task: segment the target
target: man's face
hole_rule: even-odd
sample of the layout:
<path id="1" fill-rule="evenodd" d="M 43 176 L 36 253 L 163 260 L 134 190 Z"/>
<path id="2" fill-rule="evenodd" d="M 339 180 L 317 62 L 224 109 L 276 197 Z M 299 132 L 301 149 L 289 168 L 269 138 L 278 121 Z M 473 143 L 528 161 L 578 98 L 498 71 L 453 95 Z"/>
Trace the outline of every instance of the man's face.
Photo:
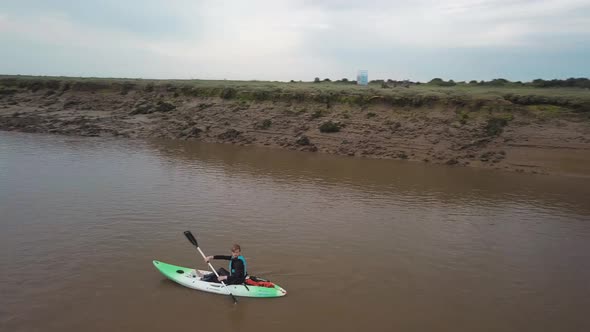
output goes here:
<path id="1" fill-rule="evenodd" d="M 233 258 L 237 258 L 240 254 L 241 253 L 240 250 L 237 249 L 235 250 L 230 251 L 232 252 L 232 256 Z"/>

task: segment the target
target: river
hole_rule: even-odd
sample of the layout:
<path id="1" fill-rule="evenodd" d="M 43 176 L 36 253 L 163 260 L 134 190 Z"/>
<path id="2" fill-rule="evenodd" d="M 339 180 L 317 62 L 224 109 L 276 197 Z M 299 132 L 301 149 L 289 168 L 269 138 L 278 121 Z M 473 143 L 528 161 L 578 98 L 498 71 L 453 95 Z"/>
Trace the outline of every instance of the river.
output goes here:
<path id="1" fill-rule="evenodd" d="M 226 331 L 360 331 L 590 331 L 590 179 L 514 173 L 390 160 L 374 160 L 251 147 L 179 141 L 154 141 L 72 137 L 0 132 L 0 331 L 8 331 Z M 181 232 L 192 230 L 206 254 L 228 254 L 232 243 L 240 243 L 251 273 L 271 279 L 289 292 L 286 297 L 274 299 L 239 298 L 236 306 L 226 297 L 188 289 L 169 281 L 152 266 L 153 259 L 183 266 L 207 267 Z M 217 268 L 226 265 L 215 260 Z"/>

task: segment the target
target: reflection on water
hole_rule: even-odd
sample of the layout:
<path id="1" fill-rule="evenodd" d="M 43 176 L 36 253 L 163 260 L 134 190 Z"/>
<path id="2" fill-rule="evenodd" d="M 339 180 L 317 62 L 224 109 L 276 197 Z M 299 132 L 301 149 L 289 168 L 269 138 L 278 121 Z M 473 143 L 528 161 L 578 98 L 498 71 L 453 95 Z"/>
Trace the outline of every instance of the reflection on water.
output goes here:
<path id="1" fill-rule="evenodd" d="M 300 331 L 305 329 L 355 331 L 371 326 L 379 330 L 496 331 L 546 330 L 581 331 L 590 328 L 585 312 L 590 302 L 590 199 L 589 179 L 528 175 L 392 161 L 357 159 L 256 148 L 171 141 L 130 141 L 0 133 L 0 328 L 9 331 L 137 330 L 154 331 L 195 328 L 254 331 Z M 163 279 L 151 265 L 152 258 L 181 265 L 194 264 L 206 267 L 180 233 L 188 228 L 196 233 L 206 254 L 223 254 L 233 241 L 242 244 L 251 272 L 271 278 L 289 291 L 288 297 L 274 300 L 243 299 L 236 308 L 224 297 L 188 290 Z"/>
<path id="2" fill-rule="evenodd" d="M 160 152 L 162 156 L 180 167 L 189 167 L 197 161 L 220 168 L 230 174 L 238 173 L 256 177 L 272 177 L 276 182 L 303 181 L 317 183 L 324 185 L 333 184 L 367 192 L 384 192 L 388 195 L 393 194 L 425 197 L 429 197 L 446 202 L 457 200 L 461 204 L 469 204 L 475 197 L 477 205 L 483 201 L 511 201 L 515 198 L 534 204 L 550 199 L 549 207 L 557 206 L 566 209 L 583 209 L 580 213 L 590 213 L 590 205 L 586 197 L 590 190 L 579 183 L 590 183 L 587 179 L 583 179 L 520 174 L 468 168 L 435 166 L 426 164 L 385 160 L 372 160 L 278 150 L 271 150 L 253 147 L 248 148 L 205 144 L 181 143 L 174 141 L 150 141 L 149 146 Z M 540 206 L 547 207 L 543 202 Z"/>

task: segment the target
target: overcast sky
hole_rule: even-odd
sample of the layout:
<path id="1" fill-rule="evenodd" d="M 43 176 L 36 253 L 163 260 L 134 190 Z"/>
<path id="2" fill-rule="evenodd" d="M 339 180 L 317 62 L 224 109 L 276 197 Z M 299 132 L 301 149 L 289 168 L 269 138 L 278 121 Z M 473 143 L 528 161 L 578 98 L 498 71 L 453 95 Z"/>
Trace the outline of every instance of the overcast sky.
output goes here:
<path id="1" fill-rule="evenodd" d="M 315 77 L 354 78 L 358 69 L 368 69 L 370 79 L 385 78 L 427 81 L 435 77 L 459 80 L 503 78 L 525 80 L 590 76 L 590 0 L 355 0 L 320 0 L 282 1 L 278 0 L 204 1 L 193 0 L 165 1 L 139 0 L 71 1 L 61 0 L 0 0 L 0 74 L 17 74 L 118 77 L 286 80 L 311 80 Z"/>

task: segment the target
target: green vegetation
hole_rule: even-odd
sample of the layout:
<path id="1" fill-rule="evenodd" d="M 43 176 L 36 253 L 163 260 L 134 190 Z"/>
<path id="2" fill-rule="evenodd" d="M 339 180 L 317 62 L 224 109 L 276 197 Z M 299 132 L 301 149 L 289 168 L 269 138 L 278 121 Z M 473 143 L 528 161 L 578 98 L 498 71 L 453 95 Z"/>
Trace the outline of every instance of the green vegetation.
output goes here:
<path id="1" fill-rule="evenodd" d="M 0 76 L 0 88 L 7 91 L 27 91 L 36 92 L 43 89 L 64 93 L 66 91 L 113 91 L 125 94 L 132 92 L 142 94 L 154 94 L 178 97 L 183 96 L 205 98 L 215 97 L 241 102 L 268 101 L 293 103 L 312 102 L 325 104 L 327 108 L 340 104 L 345 104 L 364 107 L 376 103 L 388 105 L 392 107 L 455 107 L 473 110 L 486 109 L 495 112 L 510 112 L 516 108 L 525 109 L 531 106 L 539 106 L 541 112 L 549 107 L 557 107 L 562 111 L 590 113 L 590 90 L 586 87 L 588 79 L 574 79 L 545 81 L 537 80 L 529 83 L 511 82 L 504 79 L 497 79 L 487 82 L 480 81 L 458 82 L 435 79 L 426 84 L 422 84 L 406 81 L 402 83 L 387 79 L 390 88 L 382 89 L 383 80 L 372 81 L 368 86 L 357 86 L 355 82 L 344 79 L 331 82 L 317 78 L 316 82 L 274 82 L 252 81 L 164 80 L 50 77 L 14 76 Z M 317 112 L 311 117 L 323 115 Z"/>
<path id="2" fill-rule="evenodd" d="M 496 116 L 489 119 L 488 120 L 486 125 L 484 129 L 489 136 L 496 136 L 501 134 L 503 130 L 504 127 L 508 125 L 509 121 L 513 119 L 513 115 L 504 115 L 502 116 Z"/>
<path id="3" fill-rule="evenodd" d="M 525 106 L 525 109 L 531 114 L 540 119 L 547 120 L 560 117 L 571 112 L 571 110 L 565 107 L 550 105 L 541 104 L 539 105 L 531 105 Z M 586 113 L 590 117 L 590 113 Z"/>
<path id="4" fill-rule="evenodd" d="M 465 125 L 467 122 L 469 118 L 469 114 L 466 111 L 462 110 L 457 113 L 457 114 L 459 121 L 462 125 Z"/>
<path id="5" fill-rule="evenodd" d="M 12 95 L 18 92 L 19 91 L 15 89 L 5 88 L 1 88 L 0 91 L 0 96 L 8 95 Z"/>
<path id="6" fill-rule="evenodd" d="M 271 127 L 272 123 L 273 122 L 269 119 L 266 119 L 261 122 L 262 123 L 257 124 L 256 128 L 259 129 L 269 129 Z"/>
<path id="7" fill-rule="evenodd" d="M 560 80 L 556 79 L 550 80 L 536 79 L 530 82 L 524 83 L 519 81 L 515 82 L 512 82 L 506 79 L 498 78 L 487 81 L 479 81 L 471 80 L 468 84 L 472 86 L 478 86 L 499 87 L 503 86 L 508 87 L 514 87 L 523 86 L 543 88 L 590 88 L 590 79 L 586 78 L 569 78 L 565 80 Z M 459 82 L 457 83 L 452 80 L 446 81 L 440 78 L 435 78 L 428 82 L 429 85 L 446 86 L 465 85 L 465 82 Z"/>
<path id="8" fill-rule="evenodd" d="M 234 88 L 224 88 L 221 92 L 221 98 L 226 99 L 232 99 L 236 97 L 237 95 L 237 90 Z"/>
<path id="9" fill-rule="evenodd" d="M 159 101 L 155 104 L 150 103 L 146 101 L 136 106 L 131 112 L 130 115 L 143 114 L 150 114 L 156 112 L 163 112 L 161 113 L 170 112 L 176 110 L 176 106 L 167 102 Z"/>
<path id="10" fill-rule="evenodd" d="M 449 80 L 448 82 L 445 81 L 440 78 L 435 78 L 428 82 L 428 84 L 436 86 L 455 86 L 456 84 L 453 80 Z"/>
<path id="11" fill-rule="evenodd" d="M 298 137 L 296 141 L 296 144 L 304 146 L 310 145 L 311 144 L 310 140 L 307 136 L 303 135 L 303 136 Z"/>
<path id="12" fill-rule="evenodd" d="M 311 114 L 311 119 L 316 119 L 324 116 L 324 113 L 320 110 L 315 110 L 317 111 L 313 111 L 315 112 Z"/>
<path id="13" fill-rule="evenodd" d="M 123 95 L 127 95 L 129 91 L 133 90 L 135 86 L 135 84 L 129 82 L 125 82 L 121 84 L 121 88 L 120 94 Z M 69 83 L 66 90 L 65 88 L 64 90 L 65 91 L 70 88 Z M 64 84 L 64 89 L 65 87 L 65 85 Z"/>
<path id="14" fill-rule="evenodd" d="M 323 123 L 322 123 L 319 128 L 320 132 L 325 133 L 330 133 L 339 132 L 342 126 L 340 123 L 331 121 L 327 121 Z"/>

